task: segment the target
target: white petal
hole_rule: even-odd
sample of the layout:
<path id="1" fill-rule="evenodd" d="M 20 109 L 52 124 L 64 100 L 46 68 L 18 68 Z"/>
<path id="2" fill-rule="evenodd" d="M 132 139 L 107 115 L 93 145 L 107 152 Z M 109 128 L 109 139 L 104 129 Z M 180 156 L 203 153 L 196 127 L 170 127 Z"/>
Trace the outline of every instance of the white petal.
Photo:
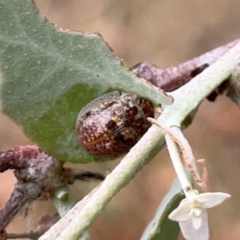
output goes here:
<path id="1" fill-rule="evenodd" d="M 193 213 L 195 217 L 200 217 L 200 216 L 202 213 L 203 209 L 201 208 L 193 208 Z"/>
<path id="2" fill-rule="evenodd" d="M 196 197 L 197 201 L 201 204 L 203 208 L 210 208 L 216 206 L 220 204 L 225 200 L 228 198 L 232 197 L 231 196 L 230 194 L 219 192 L 213 192 L 215 193 L 207 192 L 209 193 L 204 193 L 200 194 Z"/>
<path id="3" fill-rule="evenodd" d="M 202 216 L 198 217 L 197 217 L 193 215 L 192 218 L 192 222 L 193 228 L 197 230 L 198 229 L 201 227 L 202 223 Z"/>
<path id="4" fill-rule="evenodd" d="M 190 201 L 187 200 L 189 199 L 183 199 L 180 203 L 178 207 L 179 208 L 177 208 L 170 213 L 168 217 L 170 217 L 168 218 L 174 221 L 185 221 L 190 219 L 191 218 L 189 214 L 190 213 L 190 209 L 191 205 Z"/>
<path id="5" fill-rule="evenodd" d="M 204 211 L 202 215 L 201 214 L 202 220 L 202 224 L 199 229 L 195 229 L 191 220 L 190 220 L 183 222 L 179 222 L 179 225 L 181 229 L 183 235 L 186 240 L 209 240 L 209 233 L 208 222 L 207 211 Z"/>

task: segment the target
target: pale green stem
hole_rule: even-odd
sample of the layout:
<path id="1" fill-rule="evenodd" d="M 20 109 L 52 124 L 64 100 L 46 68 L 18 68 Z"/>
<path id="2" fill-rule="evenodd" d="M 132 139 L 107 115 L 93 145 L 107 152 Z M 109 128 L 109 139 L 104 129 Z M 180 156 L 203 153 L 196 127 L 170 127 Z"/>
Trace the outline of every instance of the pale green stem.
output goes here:
<path id="1" fill-rule="evenodd" d="M 167 146 L 174 168 L 179 180 L 183 190 L 186 197 L 188 197 L 189 193 L 189 191 L 193 190 L 190 182 L 186 174 L 180 157 L 179 154 L 176 144 L 171 137 L 167 134 L 166 133 L 165 138 Z"/>
<path id="2" fill-rule="evenodd" d="M 75 203 L 75 201 L 74 201 L 71 193 L 69 187 L 59 187 L 55 189 L 54 190 L 51 197 L 51 198 L 61 218 L 65 216 L 68 212 L 68 211 L 74 207 Z M 91 238 L 87 230 L 83 234 L 78 240 L 91 240 Z"/>
<path id="3" fill-rule="evenodd" d="M 112 172 L 99 187 L 83 208 L 84 209 L 78 208 L 78 203 L 66 216 L 67 222 L 64 222 L 64 218 L 60 220 L 57 224 L 41 237 L 40 240 L 77 240 L 84 232 L 97 216 L 101 213 L 103 209 L 116 193 L 127 184 L 146 163 L 150 155 L 152 156 L 151 152 L 159 143 L 163 137 L 163 133 L 157 126 L 152 126 L 148 131 L 124 158 L 121 162 Z M 174 102 L 172 105 L 166 106 L 158 121 L 159 121 L 166 126 L 179 125 L 191 111 L 195 109 L 201 102 L 211 92 L 230 75 L 235 66 L 240 62 L 240 44 L 238 44 L 221 58 L 187 84 L 171 94 L 174 98 Z"/>
<path id="4" fill-rule="evenodd" d="M 75 204 L 75 203 L 72 197 L 69 187 L 61 187 L 54 189 L 54 191 L 51 198 L 61 218 L 65 216 L 69 210 L 73 208 Z"/>

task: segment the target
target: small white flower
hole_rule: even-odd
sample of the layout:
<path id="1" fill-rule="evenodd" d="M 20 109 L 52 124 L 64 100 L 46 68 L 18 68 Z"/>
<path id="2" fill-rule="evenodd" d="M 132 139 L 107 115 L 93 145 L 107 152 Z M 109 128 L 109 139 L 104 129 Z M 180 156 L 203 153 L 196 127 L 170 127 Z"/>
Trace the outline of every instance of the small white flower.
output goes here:
<path id="1" fill-rule="evenodd" d="M 205 215 L 206 211 L 207 208 L 211 208 L 220 204 L 226 199 L 232 196 L 228 194 L 220 192 L 210 193 L 212 192 L 206 192 L 208 193 L 197 194 L 195 193 L 188 196 L 187 198 L 183 199 L 179 205 L 175 210 L 170 213 L 169 218 L 170 219 L 174 221 L 182 222 L 191 220 L 194 229 L 199 229 L 201 226 L 204 218 L 202 217 Z"/>

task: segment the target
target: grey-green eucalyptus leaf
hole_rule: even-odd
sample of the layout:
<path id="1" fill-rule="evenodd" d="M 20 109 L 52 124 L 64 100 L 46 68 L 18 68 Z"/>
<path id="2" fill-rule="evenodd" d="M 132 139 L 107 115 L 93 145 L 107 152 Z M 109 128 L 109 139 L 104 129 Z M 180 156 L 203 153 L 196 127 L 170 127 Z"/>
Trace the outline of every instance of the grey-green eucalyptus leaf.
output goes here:
<path id="1" fill-rule="evenodd" d="M 108 92 L 115 90 L 134 93 L 150 99 L 156 104 L 168 104 L 172 103 L 172 98 L 166 95 L 160 90 L 144 80 L 136 77 L 124 67 L 120 59 L 115 58 L 111 50 L 99 34 L 88 34 L 60 29 L 49 22 L 40 15 L 31 0 L 0 0 L 0 69 L 1 73 L 0 90 L 1 110 L 22 127 L 27 136 L 43 149 L 60 160 L 81 163 L 93 161 L 102 161 L 107 160 L 102 158 L 96 159 L 81 148 L 78 143 L 75 128 L 75 124 L 78 113 L 82 107 L 92 100 Z"/>

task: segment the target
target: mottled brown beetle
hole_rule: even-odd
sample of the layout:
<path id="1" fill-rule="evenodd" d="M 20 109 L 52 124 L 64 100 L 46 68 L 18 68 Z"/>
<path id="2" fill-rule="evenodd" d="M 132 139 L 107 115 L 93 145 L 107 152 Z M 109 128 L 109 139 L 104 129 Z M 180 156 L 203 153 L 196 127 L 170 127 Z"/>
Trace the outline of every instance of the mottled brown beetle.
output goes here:
<path id="1" fill-rule="evenodd" d="M 147 120 L 147 117 L 154 117 L 154 106 L 150 101 L 136 96 L 136 95 L 128 93 L 120 93 L 115 91 L 104 95 L 92 101 L 81 110 L 78 116 L 76 124 L 78 138 L 81 145 L 84 149 L 95 156 L 108 157 L 116 157 L 129 151 L 145 133 L 151 125 Z"/>

